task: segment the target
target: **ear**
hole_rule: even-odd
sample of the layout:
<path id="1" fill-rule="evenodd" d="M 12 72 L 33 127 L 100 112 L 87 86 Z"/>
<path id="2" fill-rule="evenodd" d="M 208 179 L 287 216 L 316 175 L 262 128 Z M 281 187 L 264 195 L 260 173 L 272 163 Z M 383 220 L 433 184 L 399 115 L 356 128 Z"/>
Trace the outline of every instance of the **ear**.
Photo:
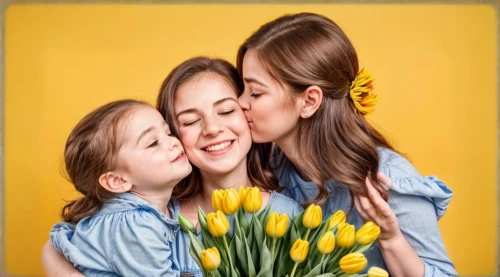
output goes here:
<path id="1" fill-rule="evenodd" d="M 300 110 L 300 117 L 305 118 L 311 117 L 319 108 L 322 102 L 323 94 L 322 89 L 317 86 L 309 86 L 304 92 L 301 98 L 303 104 Z"/>
<path id="2" fill-rule="evenodd" d="M 114 193 L 121 193 L 129 191 L 132 187 L 131 183 L 125 180 L 115 172 L 110 171 L 101 175 L 99 178 L 99 182 L 101 186 L 105 188 L 107 190 Z"/>

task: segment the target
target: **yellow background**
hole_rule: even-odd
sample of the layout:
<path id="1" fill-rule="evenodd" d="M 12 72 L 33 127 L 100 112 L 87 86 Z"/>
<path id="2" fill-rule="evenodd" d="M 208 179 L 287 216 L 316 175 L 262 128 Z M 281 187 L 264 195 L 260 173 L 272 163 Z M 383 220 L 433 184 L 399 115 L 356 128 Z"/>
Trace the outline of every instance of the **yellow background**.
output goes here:
<path id="1" fill-rule="evenodd" d="M 7 271 L 14 275 L 32 275 L 43 274 L 39 256 L 40 250 L 66 199 L 77 196 L 60 171 L 65 139 L 78 120 L 92 109 L 111 100 L 129 97 L 143 99 L 153 103 L 162 80 L 176 64 L 197 54 L 222 57 L 234 62 L 237 48 L 251 32 L 264 23 L 285 13 L 308 11 L 324 14 L 336 21 L 346 32 L 357 49 L 362 66 L 367 67 L 376 78 L 376 86 L 381 99 L 372 119 L 403 153 L 407 154 L 423 174 L 435 174 L 445 181 L 455 193 L 451 206 L 440 223 L 447 249 L 460 275 L 490 275 L 495 271 L 497 256 L 497 189 L 496 185 L 497 153 L 497 95 L 496 84 L 497 18 L 493 7 L 476 5 L 204 5 L 23 5 L 11 6 L 6 10 L 5 47 L 5 257 Z"/>

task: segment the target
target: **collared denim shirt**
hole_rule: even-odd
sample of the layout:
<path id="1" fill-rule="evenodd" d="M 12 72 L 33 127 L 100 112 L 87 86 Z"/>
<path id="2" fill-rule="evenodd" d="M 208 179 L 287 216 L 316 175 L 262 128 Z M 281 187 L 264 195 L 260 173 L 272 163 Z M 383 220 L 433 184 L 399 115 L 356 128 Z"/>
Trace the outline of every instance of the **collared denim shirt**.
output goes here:
<path id="1" fill-rule="evenodd" d="M 190 246 L 190 239 L 188 234 L 182 231 L 179 231 L 176 238 L 172 249 L 173 255 L 177 259 L 180 266 L 181 277 L 203 277 L 202 272 L 197 264 L 191 256 L 189 252 Z M 303 211 L 303 208 L 295 201 L 279 193 L 272 191 L 266 207 L 272 205 L 272 211 L 277 212 L 281 214 L 285 213 L 291 218 Z M 171 203 L 172 208 L 176 216 L 171 216 L 176 219 L 180 209 L 179 202 L 176 200 L 172 200 Z M 227 216 L 231 226 L 229 233 L 232 234 L 232 229 L 234 220 L 233 216 Z M 201 231 L 195 231 L 195 235 L 202 241 Z M 251 214 L 246 214 L 249 223 L 251 219 Z"/>
<path id="2" fill-rule="evenodd" d="M 438 225 L 438 219 L 442 217 L 448 206 L 453 194 L 451 190 L 441 181 L 434 176 L 422 177 L 412 164 L 400 155 L 386 148 L 378 148 L 380 161 L 379 170 L 392 179 L 392 188 L 389 192 L 389 205 L 396 215 L 403 235 L 424 263 L 425 267 L 425 277 L 456 276 L 456 271 L 446 251 Z M 276 147 L 272 163 L 281 185 L 286 188 L 281 192 L 300 203 L 313 198 L 319 193 L 315 183 L 304 181 L 297 172 L 290 160 Z M 342 210 L 347 213 L 350 207 L 351 197 L 347 187 L 332 180 L 328 180 L 326 184 L 329 195 L 327 202 L 322 206 L 324 219 L 338 210 Z M 376 243 L 373 248 L 365 253 L 368 260 L 368 264 L 364 271 L 365 273 L 370 266 L 376 266 L 387 269 L 383 257 Z M 355 207 L 348 216 L 347 221 L 358 229 L 364 224 Z"/>
<path id="3" fill-rule="evenodd" d="M 51 231 L 50 236 L 51 243 L 60 252 L 86 276 L 162 276 L 175 277 L 180 275 L 177 261 L 172 256 L 172 246 L 179 229 L 179 224 L 165 216 L 157 207 L 135 195 L 128 193 L 123 193 L 104 205 L 98 213 L 80 220 L 76 225 L 63 222 L 56 224 Z M 171 209 L 169 214 L 175 213 Z"/>

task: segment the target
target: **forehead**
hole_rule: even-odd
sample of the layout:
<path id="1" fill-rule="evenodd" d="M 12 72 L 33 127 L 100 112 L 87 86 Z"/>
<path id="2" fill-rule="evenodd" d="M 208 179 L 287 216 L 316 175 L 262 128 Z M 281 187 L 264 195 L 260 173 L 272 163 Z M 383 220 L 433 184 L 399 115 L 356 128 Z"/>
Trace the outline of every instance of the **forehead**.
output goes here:
<path id="1" fill-rule="evenodd" d="M 201 74 L 192 79 L 181 86 L 179 88 L 176 94 L 174 104 L 176 111 L 178 111 L 188 106 L 208 105 L 212 105 L 214 102 L 224 98 L 230 97 L 236 99 L 237 97 L 237 93 L 234 88 L 230 85 L 228 80 L 224 77 L 214 73 L 207 73 L 205 74 Z"/>
<path id="2" fill-rule="evenodd" d="M 139 134 L 145 129 L 151 126 L 155 126 L 162 125 L 164 121 L 161 115 L 157 110 L 152 107 L 146 105 L 142 105 L 132 109 L 126 116 L 122 121 L 121 128 L 126 136 L 131 136 Z"/>

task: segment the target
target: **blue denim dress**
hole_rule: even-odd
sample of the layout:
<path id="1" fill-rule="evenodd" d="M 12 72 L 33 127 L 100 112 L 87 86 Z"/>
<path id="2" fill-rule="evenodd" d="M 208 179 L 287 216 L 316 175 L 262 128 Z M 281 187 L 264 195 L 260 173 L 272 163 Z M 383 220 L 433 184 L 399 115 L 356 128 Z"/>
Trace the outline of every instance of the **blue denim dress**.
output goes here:
<path id="1" fill-rule="evenodd" d="M 50 238 L 52 245 L 71 262 L 86 276 L 159 276 L 176 277 L 180 275 L 177 262 L 172 255 L 173 241 L 179 230 L 179 224 L 175 221 L 168 218 L 157 208 L 153 205 L 139 197 L 129 193 L 123 193 L 108 203 L 96 214 L 80 220 L 76 225 L 64 222 L 58 223 L 51 229 Z M 174 211 L 170 210 L 171 216 Z"/>
<path id="2" fill-rule="evenodd" d="M 191 256 L 189 252 L 190 243 L 190 239 L 187 233 L 179 230 L 172 249 L 173 256 L 177 259 L 180 269 L 181 277 L 203 277 L 202 273 L 198 265 Z M 285 213 L 291 218 L 303 211 L 303 208 L 295 201 L 279 193 L 272 191 L 266 207 L 272 205 L 272 211 L 277 212 L 281 214 Z M 179 203 L 176 199 L 171 201 L 172 210 L 176 216 L 171 216 L 176 219 L 180 209 Z M 232 233 L 233 220 L 233 216 L 228 216 L 228 219 L 231 225 L 231 230 L 228 232 Z M 202 241 L 201 231 L 195 231 L 195 235 Z M 248 220 L 251 221 L 251 214 L 246 214 Z"/>
<path id="3" fill-rule="evenodd" d="M 379 148 L 380 165 L 379 170 L 392 179 L 392 188 L 389 192 L 389 199 L 388 203 L 396 215 L 402 233 L 425 264 L 425 277 L 452 276 L 457 276 L 455 268 L 446 251 L 438 225 L 438 219 L 442 217 L 448 206 L 453 194 L 451 190 L 441 181 L 434 176 L 422 177 L 410 162 L 397 153 L 385 148 Z M 300 203 L 313 198 L 319 193 L 316 184 L 302 179 L 289 159 L 276 147 L 273 156 L 272 163 L 281 185 L 286 188 L 281 192 Z M 351 203 L 351 197 L 347 187 L 333 180 L 328 180 L 326 184 L 329 195 L 327 202 L 322 206 L 324 219 L 338 210 L 342 210 L 347 213 Z M 376 266 L 387 269 L 383 257 L 376 243 L 373 248 L 365 253 L 369 263 L 364 272 L 371 266 Z M 350 224 L 354 224 L 357 230 L 364 224 L 355 207 L 346 219 Z"/>

